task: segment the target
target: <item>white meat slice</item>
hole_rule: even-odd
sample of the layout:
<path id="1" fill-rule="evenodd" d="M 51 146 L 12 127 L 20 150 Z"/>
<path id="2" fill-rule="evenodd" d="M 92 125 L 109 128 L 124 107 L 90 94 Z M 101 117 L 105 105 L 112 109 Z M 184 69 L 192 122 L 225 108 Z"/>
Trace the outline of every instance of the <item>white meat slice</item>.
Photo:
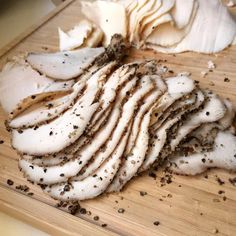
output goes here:
<path id="1" fill-rule="evenodd" d="M 11 113 L 15 109 L 16 109 L 18 105 L 24 99 L 33 95 L 39 94 L 45 92 L 45 97 L 48 92 L 53 92 L 70 90 L 74 82 L 75 81 L 58 82 L 39 74 L 37 71 L 33 70 L 30 66 L 20 60 L 19 62 L 9 62 L 4 66 L 0 75 L 0 102 L 3 108 L 7 113 Z"/>
<path id="2" fill-rule="evenodd" d="M 108 141 L 104 147 L 105 151 L 99 153 L 95 156 L 94 161 L 89 164 L 85 169 L 83 173 L 77 177 L 75 178 L 82 179 L 90 175 L 109 157 L 115 148 L 118 144 L 122 136 L 124 131 L 128 126 L 133 119 L 133 116 L 136 109 L 136 107 L 143 97 L 149 93 L 154 87 L 152 82 L 148 76 L 144 76 L 141 80 L 140 87 L 127 102 L 123 106 L 121 118 L 119 120 L 118 124 L 113 132 L 111 137 Z"/>
<path id="3" fill-rule="evenodd" d="M 175 0 L 164 0 L 163 2 L 162 0 L 162 5 L 152 14 L 147 17 L 142 21 L 141 30 L 142 31 L 140 31 L 143 36 L 143 40 L 144 39 L 149 36 L 150 32 L 151 34 L 152 32 L 158 24 L 154 22 L 157 21 L 159 22 L 159 18 L 163 15 L 168 13 L 173 8 L 175 4 Z M 144 33 L 147 31 L 149 33 Z M 172 20 L 172 17 L 171 18 Z"/>
<path id="4" fill-rule="evenodd" d="M 102 30 L 104 34 L 104 40 L 103 42 L 106 47 L 110 42 L 111 38 L 114 34 L 121 34 L 125 39 L 127 32 L 127 27 L 126 14 L 124 6 L 118 3 L 98 0 L 98 1 L 91 2 L 83 1 L 81 3 L 82 8 L 82 12 L 88 19 L 92 21 L 99 26 Z"/>
<path id="5" fill-rule="evenodd" d="M 179 174 L 190 175 L 194 175 L 199 174 L 205 171 L 209 168 L 214 168 L 214 167 L 218 168 L 231 170 L 236 172 L 236 160 L 235 156 L 236 152 L 236 139 L 235 135 L 228 131 L 219 131 L 216 137 L 213 149 L 212 151 L 200 153 L 195 153 L 191 155 L 187 156 L 181 156 L 175 155 L 171 160 L 171 165 L 170 169 Z"/>
<path id="6" fill-rule="evenodd" d="M 191 12 L 191 17 L 188 23 L 185 27 L 178 29 L 174 23 L 174 18 L 173 21 L 165 22 L 166 23 L 160 25 L 150 34 L 146 40 L 146 43 L 158 46 L 159 45 L 163 47 L 169 47 L 175 45 L 181 41 L 188 33 L 191 29 L 193 23 L 198 9 L 198 3 L 199 2 L 195 1 L 193 6 L 193 10 Z M 183 15 L 183 11 L 187 9 L 183 9 L 180 14 Z M 184 7 L 187 4 L 183 4 Z"/>
<path id="7" fill-rule="evenodd" d="M 67 95 L 63 96 L 56 97 L 55 99 L 48 101 L 44 101 L 36 104 L 27 109 L 11 120 L 8 122 L 9 127 L 14 128 L 22 128 L 31 127 L 53 119 L 58 116 L 72 105 L 79 94 L 85 86 L 85 82 L 81 81 L 78 81 L 73 87 L 73 92 Z"/>
<path id="8" fill-rule="evenodd" d="M 94 27 L 93 25 L 93 30 L 92 32 L 85 41 L 83 45 L 81 46 L 86 47 L 96 47 L 100 45 L 101 45 L 103 38 L 103 33 L 100 27 L 94 24 L 93 23 Z"/>
<path id="9" fill-rule="evenodd" d="M 160 47 L 152 45 L 152 48 L 155 50 L 166 53 L 178 53 L 186 51 L 191 51 L 203 53 L 216 53 L 224 49 L 232 43 L 235 37 L 236 33 L 236 22 L 230 14 L 225 6 L 221 2 L 220 0 L 211 0 L 207 1 L 203 0 L 198 0 L 199 4 L 199 7 L 193 23 L 191 29 L 184 39 L 178 44 L 171 47 Z M 201 36 L 199 39 L 199 34 Z"/>
<path id="10" fill-rule="evenodd" d="M 131 35 L 134 29 L 135 25 L 135 21 L 138 11 L 146 4 L 147 0 L 137 0 L 137 5 L 131 12 L 130 10 L 129 17 L 129 26 L 128 31 L 129 35 Z"/>
<path id="11" fill-rule="evenodd" d="M 155 124 L 158 120 L 158 119 L 166 109 L 172 105 L 175 101 L 188 94 L 192 92 L 195 88 L 195 86 L 194 81 L 185 76 L 179 76 L 175 77 L 172 77 L 165 80 L 167 87 L 167 91 L 160 99 L 160 101 L 157 106 L 154 110 L 152 116 L 150 125 L 151 125 Z"/>
<path id="12" fill-rule="evenodd" d="M 136 22 L 136 25 L 134 29 L 133 36 L 133 40 L 132 40 L 138 47 L 140 38 L 140 33 L 142 29 L 143 25 L 143 20 L 144 20 L 149 16 L 156 12 L 161 6 L 162 4 L 162 0 L 155 0 L 153 1 L 147 1 L 150 2 L 149 5 L 149 6 L 154 2 L 152 6 L 148 11 L 146 8 L 144 12 L 142 9 L 142 15 L 140 11 L 140 15 Z"/>
<path id="13" fill-rule="evenodd" d="M 213 94 L 210 92 L 208 92 L 207 97 L 209 99 L 204 105 L 203 109 L 189 116 L 186 121 L 183 124 L 177 131 L 175 138 L 170 141 L 170 147 L 173 152 L 177 146 L 180 142 L 182 140 L 193 130 L 201 125 L 201 124 L 214 122 L 219 120 L 219 119 L 223 118 L 226 112 L 226 108 L 223 103 L 217 95 Z"/>
<path id="14" fill-rule="evenodd" d="M 175 124 L 179 121 L 181 120 L 182 116 L 186 113 L 198 108 L 202 104 L 204 100 L 204 96 L 201 92 L 200 89 L 197 93 L 197 100 L 195 104 L 190 108 L 184 109 L 184 110 L 180 112 L 171 119 L 167 120 L 154 134 L 153 138 L 150 140 L 149 149 L 146 155 L 144 162 L 143 161 L 141 168 L 140 166 L 139 172 L 141 172 L 145 171 L 158 159 L 159 155 L 165 144 L 167 139 L 167 131 Z M 195 101 L 194 99 L 193 102 Z"/>
<path id="15" fill-rule="evenodd" d="M 69 51 L 52 53 L 31 53 L 27 56 L 27 60 L 30 65 L 35 69 L 49 77 L 60 80 L 68 80 L 77 77 L 83 73 L 90 65 L 100 54 L 104 52 L 104 48 L 102 47 L 100 48 L 84 48 L 73 51 Z"/>
<path id="16" fill-rule="evenodd" d="M 112 132 L 116 126 L 118 120 L 120 116 L 120 104 L 124 98 L 122 93 L 121 98 L 118 98 L 118 102 L 110 116 L 108 121 L 104 127 L 97 133 L 91 142 L 76 153 L 75 153 L 73 158 L 64 164 L 60 166 L 54 166 L 47 168 L 46 174 L 44 171 L 44 167 L 34 165 L 31 169 L 32 164 L 22 159 L 19 164 L 23 171 L 30 180 L 40 183 L 40 179 L 42 183 L 49 184 L 58 183 L 56 182 L 66 181 L 68 177 L 72 177 L 79 173 L 79 172 L 89 161 L 94 155 L 102 146 L 109 138 Z M 123 92 L 125 96 L 127 91 L 133 88 L 136 84 L 137 78 L 132 79 L 124 88 Z M 60 175 L 63 173 L 63 176 Z"/>
<path id="17" fill-rule="evenodd" d="M 72 28 L 72 29 L 67 32 L 62 31 L 61 28 L 58 28 L 59 38 L 59 43 L 60 51 L 66 51 L 74 49 L 80 47 L 88 37 L 91 33 L 93 29 L 93 25 L 90 21 L 86 20 L 82 20 Z"/>
<path id="18" fill-rule="evenodd" d="M 136 175 L 137 171 L 144 161 L 145 155 L 148 149 L 149 133 L 148 131 L 150 120 L 152 109 L 144 116 L 144 117 L 142 121 L 139 134 L 138 134 L 136 142 L 130 154 L 124 158 L 121 166 L 113 181 L 107 190 L 107 192 L 109 192 L 120 191 L 129 180 Z"/>
<path id="19" fill-rule="evenodd" d="M 49 195 L 56 199 L 65 200 L 65 201 L 72 200 L 84 200 L 93 198 L 103 193 L 107 188 L 113 179 L 118 170 L 126 144 L 129 132 L 126 133 L 121 139 L 117 147 L 112 153 L 107 161 L 91 176 L 89 176 L 81 181 L 71 181 L 69 185 L 66 183 L 58 184 L 47 187 L 45 190 Z M 67 186 L 69 186 L 69 190 L 67 192 Z"/>
<path id="20" fill-rule="evenodd" d="M 105 79 L 107 75 L 116 63 L 112 62 L 105 66 L 97 72 L 88 80 L 86 89 L 83 96 L 81 96 L 71 109 L 68 110 L 59 117 L 51 122 L 47 124 L 41 126 L 35 130 L 31 128 L 26 129 L 22 132 L 18 132 L 17 130 L 12 130 L 12 144 L 18 151 L 22 153 L 26 153 L 32 155 L 42 155 L 59 152 L 66 147 L 73 143 L 81 136 L 94 113 L 97 110 L 99 103 L 94 102 L 94 101 L 100 90 L 100 83 Z"/>
<path id="21" fill-rule="evenodd" d="M 162 94 L 166 91 L 166 86 L 163 81 L 164 80 L 161 80 L 159 76 L 158 76 L 152 75 L 154 76 L 150 76 L 154 81 L 156 85 L 155 91 L 145 98 L 144 99 L 143 104 L 139 109 L 139 110 L 134 119 L 131 131 L 127 144 L 125 152 L 125 155 L 128 155 L 135 144 L 136 139 L 139 131 L 141 121 L 142 121 L 144 115 L 150 108 L 153 104 L 153 103 L 157 101 Z"/>
<path id="22" fill-rule="evenodd" d="M 175 26 L 179 29 L 181 29 L 185 27 L 189 22 L 191 18 L 194 7 L 195 2 L 198 2 L 195 0 L 175 0 L 175 5 L 171 12 L 172 17 L 173 17 L 175 24 Z"/>

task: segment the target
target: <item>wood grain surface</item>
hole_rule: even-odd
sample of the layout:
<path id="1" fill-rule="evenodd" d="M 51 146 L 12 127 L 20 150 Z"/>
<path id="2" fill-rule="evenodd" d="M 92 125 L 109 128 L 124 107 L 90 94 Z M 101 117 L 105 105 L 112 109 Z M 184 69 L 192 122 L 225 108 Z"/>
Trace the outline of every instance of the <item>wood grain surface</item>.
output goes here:
<path id="1" fill-rule="evenodd" d="M 212 170 L 205 174 L 194 177 L 178 176 L 173 176 L 171 183 L 161 187 L 160 178 L 165 175 L 161 170 L 157 172 L 156 180 L 146 174 L 136 178 L 120 193 L 116 194 L 104 195 L 93 200 L 81 202 L 82 207 L 86 208 L 88 213 L 73 216 L 55 207 L 57 202 L 44 194 L 40 188 L 27 182 L 18 168 L 16 152 L 10 147 L 10 137 L 4 126 L 6 115 L 0 109 L 0 140 L 5 141 L 0 146 L 0 209 L 53 235 L 148 235 L 216 235 L 236 235 L 236 187 L 229 183 L 229 178 L 236 177 L 235 173 L 231 173 L 221 170 Z M 236 46 L 227 49 L 216 55 L 205 55 L 194 53 L 184 53 L 180 55 L 166 55 L 149 51 L 143 51 L 133 50 L 129 60 L 135 60 L 144 58 L 162 60 L 164 64 L 176 73 L 186 71 L 190 72 L 193 79 L 200 81 L 200 86 L 211 89 L 221 96 L 231 98 L 236 108 Z M 57 27 L 59 26 L 66 30 L 73 26 L 81 17 L 78 0 L 73 2 L 44 24 L 0 58 L 0 67 L 4 64 L 8 58 L 25 51 L 58 51 L 58 42 Z M 28 185 L 34 195 L 30 197 L 27 193 L 16 189 L 16 185 Z M 207 63 L 210 59 L 217 65 L 213 72 L 208 71 Z M 14 185 L 8 186 L 7 179 L 14 180 Z M 201 75 L 202 71 L 208 72 L 204 79 Z M 140 191 L 148 192 L 145 196 L 140 196 Z M 118 208 L 123 208 L 126 212 L 118 213 Z M 217 178 L 222 180 L 225 184 L 219 185 Z M 99 216 L 99 220 L 95 221 L 93 216 Z M 229 78 L 229 82 L 224 82 L 225 78 Z M 219 190 L 225 191 L 219 195 Z M 153 225 L 157 221 L 161 224 Z M 106 227 L 100 226 L 107 223 Z"/>

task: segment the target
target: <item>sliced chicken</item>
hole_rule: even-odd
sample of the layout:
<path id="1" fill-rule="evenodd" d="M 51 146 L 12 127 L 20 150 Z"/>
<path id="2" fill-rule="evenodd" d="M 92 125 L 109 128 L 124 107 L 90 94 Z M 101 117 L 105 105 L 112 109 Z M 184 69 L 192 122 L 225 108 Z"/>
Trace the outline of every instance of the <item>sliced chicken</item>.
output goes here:
<path id="1" fill-rule="evenodd" d="M 73 51 L 69 51 L 52 53 L 31 53 L 27 56 L 27 60 L 30 65 L 41 73 L 46 75 L 52 78 L 60 80 L 68 80 L 77 77 L 83 73 L 99 55 L 103 53 L 105 49 L 101 47 L 102 48 L 84 48 Z"/>
<path id="2" fill-rule="evenodd" d="M 171 160 L 171 165 L 170 169 L 176 173 L 180 174 L 189 175 L 194 175 L 199 174 L 205 171 L 209 168 L 218 168 L 231 170 L 236 172 L 236 160 L 235 156 L 236 150 L 236 139 L 235 135 L 228 131 L 220 131 L 217 135 L 215 141 L 214 146 L 212 151 L 199 153 L 195 153 L 188 156 L 181 156 L 175 155 Z"/>
<path id="3" fill-rule="evenodd" d="M 124 105 L 122 111 L 121 117 L 119 120 L 118 124 L 113 132 L 111 137 L 106 144 L 104 148 L 104 151 L 100 152 L 96 155 L 94 159 L 84 170 L 82 174 L 82 176 L 78 175 L 78 179 L 81 179 L 92 174 L 111 154 L 117 145 L 118 145 L 119 141 L 123 134 L 125 129 L 129 126 L 130 122 L 133 120 L 133 116 L 137 107 L 136 107 L 141 100 L 142 102 L 142 98 L 150 92 L 154 87 L 153 83 L 152 82 L 148 76 L 145 76 L 141 79 L 140 84 L 140 89 L 137 90 L 133 95 Z"/>
<path id="4" fill-rule="evenodd" d="M 180 109 L 180 112 L 175 115 L 164 122 L 160 128 L 155 131 L 152 138 L 150 139 L 149 144 L 149 149 L 146 155 L 144 162 L 143 161 L 141 168 L 140 166 L 139 172 L 142 172 L 148 169 L 153 163 L 157 161 L 162 150 L 167 140 L 168 132 L 169 129 L 178 122 L 182 119 L 183 115 L 190 112 L 195 109 L 199 108 L 199 106 L 203 103 L 204 99 L 204 97 L 200 90 L 197 92 L 197 96 L 196 100 L 192 98 L 190 98 L 191 102 L 188 103 L 194 105 L 190 106 L 185 107 L 187 106 L 186 105 L 182 103 L 184 109 Z"/>
<path id="5" fill-rule="evenodd" d="M 186 122 L 184 122 L 182 126 L 178 129 L 175 138 L 170 141 L 170 148 L 173 152 L 177 146 L 180 142 L 182 140 L 193 130 L 198 127 L 202 124 L 204 123 L 208 123 L 217 121 L 222 118 L 225 114 L 226 113 L 226 109 L 223 102 L 221 101 L 217 95 L 213 94 L 210 92 L 207 93 L 207 98 L 209 99 L 204 105 L 203 109 L 193 114 L 188 117 L 187 118 Z"/>
<path id="6" fill-rule="evenodd" d="M 126 14 L 124 6 L 120 4 L 113 2 L 102 1 L 98 0 L 98 1 L 91 2 L 83 1 L 81 3 L 82 8 L 82 12 L 88 19 L 92 21 L 99 26 L 102 30 L 104 34 L 104 39 L 103 43 L 106 47 L 109 44 L 111 39 L 114 34 L 119 34 L 123 36 L 124 37 L 126 37 L 127 33 L 127 27 Z"/>
<path id="7" fill-rule="evenodd" d="M 41 94 L 41 99 L 48 96 L 53 93 L 48 94 L 48 92 L 52 92 L 65 91 L 71 90 L 72 84 L 73 86 L 74 81 L 60 82 L 56 82 L 51 79 L 39 74 L 38 72 L 34 70 L 26 63 L 21 59 L 17 59 L 20 61 L 15 61 L 9 62 L 4 66 L 0 75 L 0 101 L 1 105 L 6 112 L 9 113 L 18 108 L 22 106 L 18 105 L 25 99 L 31 100 L 32 95 L 32 100 L 37 99 L 35 95 Z M 44 93 L 45 92 L 44 96 L 40 93 Z M 23 102 L 26 103 L 26 100 Z"/>
<path id="8" fill-rule="evenodd" d="M 82 90 L 85 86 L 85 82 L 81 81 L 78 81 L 73 87 L 73 92 L 67 95 L 63 96 L 55 96 L 55 99 L 54 99 L 47 101 L 43 101 L 32 106 L 28 109 L 21 113 L 16 117 L 9 121 L 9 127 L 14 128 L 22 128 L 31 127 L 42 123 L 53 119 L 58 116 L 67 109 L 71 106 L 72 106 L 75 100 L 79 95 Z"/>
<path id="9" fill-rule="evenodd" d="M 159 18 L 163 16 L 164 14 L 168 14 L 172 8 L 173 8 L 175 4 L 175 0 L 164 0 L 166 1 L 162 1 L 162 5 L 152 14 L 145 18 L 142 22 L 141 31 L 142 39 L 146 39 L 158 25 L 159 24 L 154 22 L 160 22 Z M 163 23 L 163 20 L 162 21 Z"/>
<path id="10" fill-rule="evenodd" d="M 107 188 L 109 184 L 110 184 L 119 168 L 121 161 L 123 152 L 125 148 L 129 132 L 125 132 L 127 133 L 121 138 L 120 142 L 116 148 L 112 153 L 107 161 L 91 176 L 89 176 L 81 181 L 71 181 L 69 184 L 65 183 L 53 185 L 46 188 L 45 191 L 51 196 L 56 199 L 65 200 L 65 201 L 72 200 L 81 200 L 90 199 L 95 197 L 103 193 Z"/>
<path id="11" fill-rule="evenodd" d="M 109 192 L 120 191 L 129 180 L 136 175 L 137 171 L 144 161 L 145 155 L 148 149 L 149 136 L 149 132 L 148 131 L 151 115 L 152 109 L 150 109 L 150 110 L 144 117 L 142 121 L 139 134 L 138 133 L 137 139 L 135 145 L 130 153 L 124 158 L 121 166 L 115 178 L 107 190 L 107 192 Z"/>
<path id="12" fill-rule="evenodd" d="M 175 0 L 175 5 L 171 12 L 172 17 L 173 17 L 175 24 L 178 29 L 182 29 L 183 28 L 187 25 L 189 24 L 191 18 L 193 13 L 194 5 L 195 4 L 197 3 L 197 0 L 187 0 L 189 1 L 181 0 Z"/>
<path id="13" fill-rule="evenodd" d="M 116 63 L 112 62 L 101 69 L 90 78 L 87 83 L 87 87 L 84 93 L 73 106 L 72 108 L 68 110 L 59 117 L 51 122 L 47 124 L 41 126 L 35 130 L 30 128 L 26 129 L 22 132 L 18 132 L 17 130 L 12 130 L 12 144 L 18 151 L 22 153 L 26 153 L 32 155 L 41 155 L 53 153 L 60 151 L 74 142 L 81 136 L 94 113 L 97 109 L 100 104 L 94 101 L 96 97 L 101 88 L 100 87 L 101 80 L 105 80 L 107 73 L 108 75 Z M 30 139 L 27 137 L 31 137 Z"/>
<path id="14" fill-rule="evenodd" d="M 178 53 L 186 51 L 191 51 L 203 53 L 216 53 L 224 49 L 230 45 L 233 41 L 235 37 L 236 33 L 236 22 L 230 14 L 225 6 L 221 2 L 220 0 L 211 0 L 207 1 L 203 0 L 198 0 L 199 4 L 199 7 L 193 23 L 191 29 L 184 39 L 178 44 L 171 47 L 164 47 L 152 46 L 153 49 L 161 52 L 168 53 Z M 201 35 L 201 40 L 199 39 L 199 35 Z"/>
<path id="15" fill-rule="evenodd" d="M 155 124 L 158 120 L 158 119 L 166 109 L 172 105 L 175 101 L 188 94 L 192 92 L 195 88 L 195 86 L 194 81 L 185 76 L 180 76 L 176 77 L 172 77 L 165 80 L 167 87 L 167 92 L 161 97 L 160 101 L 157 106 L 154 110 L 152 116 L 150 125 L 151 125 Z"/>
<path id="16" fill-rule="evenodd" d="M 133 32 L 130 33 L 134 35 L 133 36 L 132 42 L 133 42 L 138 46 L 139 46 L 140 34 L 141 31 L 143 26 L 143 20 L 144 22 L 146 18 L 154 13 L 160 8 L 162 4 L 162 0 L 156 0 L 152 1 L 148 1 L 147 8 L 143 9 L 140 11 L 139 16 L 136 21 L 135 27 Z M 149 11 L 148 9 L 149 7 Z"/>
<path id="17" fill-rule="evenodd" d="M 56 182 L 65 181 L 69 177 L 71 177 L 79 173 L 79 172 L 90 160 L 108 139 L 116 124 L 120 115 L 120 108 L 116 108 L 113 113 L 106 125 L 101 131 L 97 133 L 92 142 L 85 146 L 82 150 L 75 154 L 75 157 L 63 165 L 59 166 L 54 166 L 47 168 L 46 174 L 43 167 L 34 166 L 34 169 L 30 168 L 31 164 L 22 159 L 20 162 L 20 166 L 25 173 L 28 178 L 29 179 L 36 182 L 47 184 L 58 183 Z M 140 99 L 153 88 L 152 83 L 149 81 L 144 80 L 145 82 L 142 89 L 139 90 L 126 102 L 126 106 L 123 107 L 123 110 L 130 115 L 128 119 L 122 122 L 118 122 L 118 124 L 115 129 L 116 131 L 115 136 L 113 131 L 114 140 L 110 139 L 106 145 L 106 151 L 100 152 L 96 156 L 96 160 L 99 160 L 99 155 L 105 155 L 110 156 L 113 151 L 119 142 L 133 114 L 135 108 L 133 106 L 131 112 L 130 109 L 131 105 L 135 106 Z M 132 85 L 133 81 L 131 81 L 128 87 Z M 122 114 L 124 120 L 124 112 Z M 63 176 L 60 174 L 63 173 Z"/>
<path id="18" fill-rule="evenodd" d="M 60 51 L 66 51 L 74 49 L 80 47 L 88 37 L 91 33 L 93 29 L 93 25 L 90 21 L 86 20 L 82 20 L 70 30 L 67 32 L 62 31 L 59 27 L 58 29 L 59 37 L 59 43 Z"/>
<path id="19" fill-rule="evenodd" d="M 149 44 L 157 46 L 168 47 L 175 45 L 181 41 L 188 33 L 191 29 L 193 23 L 198 9 L 198 5 L 199 5 L 197 1 L 194 1 L 193 8 L 191 12 L 191 17 L 185 27 L 179 28 L 176 25 L 177 22 L 172 17 L 172 21 L 169 21 L 165 22 L 155 29 L 146 39 L 146 43 Z M 182 4 L 184 5 L 181 5 L 183 9 L 179 9 L 180 15 L 183 15 L 184 11 L 188 13 L 185 8 L 186 4 Z M 173 16 L 174 15 L 170 16 L 173 17 Z"/>
<path id="20" fill-rule="evenodd" d="M 93 30 L 91 34 L 89 36 L 84 42 L 83 47 L 96 47 L 100 46 L 103 40 L 103 33 L 100 27 L 94 24 L 93 25 Z"/>

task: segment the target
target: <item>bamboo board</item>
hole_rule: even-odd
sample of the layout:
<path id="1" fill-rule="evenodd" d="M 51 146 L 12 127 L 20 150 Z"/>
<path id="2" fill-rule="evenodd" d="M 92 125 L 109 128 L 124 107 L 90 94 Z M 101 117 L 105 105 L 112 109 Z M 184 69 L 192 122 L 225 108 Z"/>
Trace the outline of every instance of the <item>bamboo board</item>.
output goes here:
<path id="1" fill-rule="evenodd" d="M 105 195 L 93 200 L 85 201 L 80 204 L 92 214 L 80 214 L 73 216 L 55 207 L 57 202 L 45 195 L 40 188 L 27 182 L 18 169 L 17 161 L 18 157 L 16 153 L 10 146 L 9 135 L 5 129 L 4 122 L 6 117 L 1 109 L 0 114 L 0 139 L 5 141 L 0 146 L 0 209 L 53 235 L 160 235 L 213 235 L 218 232 L 218 235 L 236 235 L 236 187 L 230 184 L 228 180 L 236 175 L 220 170 L 211 170 L 208 174 L 208 179 L 204 174 L 196 177 L 174 176 L 171 183 L 161 187 L 160 179 L 163 175 L 162 171 L 157 172 L 156 180 L 146 175 L 134 179 L 125 190 L 118 194 Z M 145 58 L 150 59 L 165 60 L 164 64 L 176 73 L 184 71 L 191 72 L 193 79 L 199 80 L 202 87 L 211 89 L 223 97 L 231 98 L 236 108 L 236 45 L 216 55 L 205 55 L 190 53 L 186 53 L 179 55 L 165 55 L 148 51 L 141 51 L 133 50 L 130 60 Z M 1 67 L 7 59 L 18 53 L 29 51 L 56 51 L 58 47 L 57 27 L 59 26 L 66 30 L 73 26 L 81 18 L 78 1 L 70 1 L 71 3 L 49 20 L 10 50 L 0 60 Z M 208 71 L 207 62 L 211 59 L 217 67 L 204 78 L 200 77 L 202 71 Z M 31 196 L 21 191 L 15 189 L 15 185 L 26 184 L 35 195 Z M 7 179 L 14 180 L 14 185 L 8 186 Z M 217 177 L 224 181 L 223 185 L 218 185 Z M 140 196 L 140 191 L 148 192 L 145 196 Z M 119 208 L 125 209 L 124 213 L 118 213 Z M 98 221 L 93 220 L 93 216 L 100 216 Z M 153 224 L 156 220 L 160 222 L 158 226 Z M 225 77 L 229 78 L 230 82 L 224 82 Z M 219 195 L 218 190 L 226 191 Z M 100 226 L 107 223 L 107 227 Z"/>

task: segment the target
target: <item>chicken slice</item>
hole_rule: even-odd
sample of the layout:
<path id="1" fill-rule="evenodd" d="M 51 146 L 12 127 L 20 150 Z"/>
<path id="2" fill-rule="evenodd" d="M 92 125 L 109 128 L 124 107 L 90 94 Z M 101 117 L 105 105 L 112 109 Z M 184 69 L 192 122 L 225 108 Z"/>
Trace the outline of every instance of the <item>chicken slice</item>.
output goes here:
<path id="1" fill-rule="evenodd" d="M 66 80 L 71 79 L 77 77 L 83 73 L 99 55 L 103 53 L 105 49 L 101 47 L 102 48 L 84 48 L 73 51 L 69 51 L 52 53 L 31 53 L 27 56 L 27 60 L 30 65 L 35 69 L 44 74 L 52 78 L 62 80 Z"/>
<path id="2" fill-rule="evenodd" d="M 125 38 L 127 34 L 127 29 L 126 14 L 124 6 L 118 3 L 114 2 L 102 1 L 98 0 L 98 1 L 91 2 L 83 1 L 81 3 L 82 9 L 82 13 L 90 20 L 96 24 L 99 25 L 102 30 L 104 34 L 104 39 L 103 43 L 106 47 L 109 44 L 111 39 L 114 34 L 120 34 Z"/>
<path id="3" fill-rule="evenodd" d="M 91 33 L 93 29 L 93 25 L 90 21 L 86 20 L 82 20 L 77 24 L 70 30 L 67 32 L 66 33 L 61 30 L 61 28 L 58 28 L 59 38 L 59 43 L 60 51 L 65 51 L 72 50 L 81 46 Z"/>
<path id="4" fill-rule="evenodd" d="M 190 31 L 180 43 L 171 47 L 159 47 L 154 45 L 150 46 L 155 50 L 165 53 L 180 53 L 186 51 L 192 51 L 202 53 L 216 53 L 224 49 L 230 45 L 233 41 L 235 37 L 236 33 L 236 22 L 230 14 L 225 6 L 221 2 L 220 0 L 211 0 L 207 1 L 203 0 L 198 0 L 199 7 Z M 199 35 L 201 35 L 201 40 L 199 40 Z"/>
<path id="5" fill-rule="evenodd" d="M 171 159 L 171 164 L 170 169 L 174 172 L 179 174 L 188 175 L 196 175 L 206 171 L 209 168 L 218 168 L 231 170 L 236 172 L 236 160 L 235 156 L 236 150 L 236 136 L 229 131 L 219 131 L 216 137 L 213 149 L 212 151 L 205 152 L 199 153 L 195 153 L 188 156 L 184 156 L 174 155 Z"/>
<path id="6" fill-rule="evenodd" d="M 93 75 L 87 82 L 87 87 L 85 91 L 83 96 L 78 99 L 71 109 L 68 110 L 59 117 L 51 122 L 47 124 L 41 126 L 35 130 L 31 128 L 26 129 L 22 132 L 18 132 L 17 130 L 12 130 L 12 146 L 22 153 L 26 153 L 32 155 L 42 155 L 59 152 L 60 151 L 74 142 L 81 136 L 89 122 L 94 113 L 97 109 L 100 103 L 94 102 L 97 95 L 101 88 L 100 83 L 104 80 L 116 63 L 112 62 L 105 66 Z"/>
<path id="7" fill-rule="evenodd" d="M 103 193 L 107 188 L 109 184 L 110 184 L 119 168 L 124 150 L 126 145 L 127 140 L 129 133 L 129 128 L 128 130 L 121 139 L 118 145 L 112 153 L 107 161 L 91 176 L 89 176 L 81 181 L 72 181 L 69 183 L 63 183 L 50 186 L 44 190 L 51 196 L 56 199 L 65 200 L 65 201 L 72 200 L 84 200 L 93 198 Z"/>
<path id="8" fill-rule="evenodd" d="M 160 154 L 167 140 L 168 130 L 174 125 L 182 119 L 183 115 L 190 112 L 195 109 L 199 108 L 199 106 L 203 103 L 204 99 L 204 95 L 202 94 L 200 90 L 197 93 L 197 100 L 190 98 L 191 101 L 192 99 L 192 107 L 190 101 L 189 104 L 186 108 L 186 105 L 182 103 L 184 109 L 180 109 L 180 112 L 175 115 L 164 122 L 161 127 L 154 132 L 153 136 L 149 142 L 149 149 L 146 155 L 144 162 L 143 161 L 141 168 L 140 166 L 139 172 L 141 172 L 145 171 L 150 168 L 150 167 L 154 162 L 158 160 Z"/>
<path id="9" fill-rule="evenodd" d="M 94 24 L 93 25 L 93 30 L 92 32 L 84 42 L 83 47 L 96 47 L 100 46 L 103 40 L 103 33 L 100 27 Z"/>
<path id="10" fill-rule="evenodd" d="M 7 63 L 3 68 L 0 74 L 0 101 L 1 105 L 6 112 L 9 113 L 13 112 L 16 108 L 22 107 L 21 101 L 25 104 L 31 101 L 22 101 L 25 99 L 31 100 L 31 96 L 33 96 L 33 100 L 37 98 L 34 96 L 42 93 L 46 93 L 42 97 L 41 95 L 41 99 L 46 97 L 52 94 L 51 92 L 55 92 L 66 91 L 71 90 L 72 84 L 73 86 L 74 81 L 58 82 L 39 74 L 38 72 L 34 70 L 26 63 L 21 59 L 17 59 L 16 61 L 12 61 Z"/>
<path id="11" fill-rule="evenodd" d="M 63 95 L 57 96 L 54 97 L 56 98 L 37 103 L 27 109 L 11 120 L 10 120 L 8 124 L 10 128 L 18 128 L 16 129 L 31 127 L 53 119 L 57 117 L 63 112 L 68 109 L 72 106 L 76 98 L 78 98 L 78 97 L 82 90 L 85 86 L 85 82 L 81 81 L 79 81 L 73 86 L 73 90 L 70 94 L 62 96 Z"/>
<path id="12" fill-rule="evenodd" d="M 191 12 L 191 17 L 185 27 L 181 28 L 176 27 L 175 23 L 175 19 L 172 18 L 172 21 L 168 21 L 160 25 L 154 30 L 152 32 L 146 39 L 145 42 L 148 44 L 165 47 L 169 47 L 178 44 L 188 33 L 191 29 L 193 23 L 198 9 L 198 3 L 199 2 L 195 1 L 193 6 L 193 10 Z M 180 14 L 182 14 L 183 16 L 184 9 L 185 11 L 184 7 Z M 186 4 L 181 5 L 181 6 L 185 6 Z"/>
<path id="13" fill-rule="evenodd" d="M 144 76 L 141 80 L 140 82 L 140 86 L 130 99 L 125 103 L 123 107 L 121 116 L 117 125 L 110 138 L 104 147 L 104 151 L 97 154 L 94 159 L 83 171 L 83 173 L 80 173 L 76 179 L 82 179 L 90 175 L 110 156 L 112 152 L 118 144 L 125 130 L 133 119 L 133 116 L 137 107 L 138 103 L 154 88 L 154 85 L 148 76 Z"/>
<path id="14" fill-rule="evenodd" d="M 109 119 L 103 128 L 99 131 L 88 145 L 86 145 L 80 150 L 74 154 L 73 158 L 62 165 L 58 166 L 54 166 L 47 168 L 46 174 L 43 167 L 37 166 L 34 165 L 34 169 L 30 168 L 32 164 L 22 159 L 19 164 L 22 169 L 30 180 L 40 183 L 40 178 L 43 179 L 41 183 L 47 184 L 51 184 L 63 181 L 66 181 L 68 177 L 72 177 L 79 173 L 79 172 L 90 160 L 95 154 L 109 138 L 111 134 L 116 126 L 120 116 L 120 107 L 121 103 L 124 98 L 122 94 L 117 103 Z M 130 91 L 136 85 L 137 79 L 136 77 L 132 80 L 125 86 L 123 92 L 126 97 L 126 91 Z M 63 176 L 60 174 L 63 173 Z M 140 93 L 137 94 L 140 95 Z"/>

